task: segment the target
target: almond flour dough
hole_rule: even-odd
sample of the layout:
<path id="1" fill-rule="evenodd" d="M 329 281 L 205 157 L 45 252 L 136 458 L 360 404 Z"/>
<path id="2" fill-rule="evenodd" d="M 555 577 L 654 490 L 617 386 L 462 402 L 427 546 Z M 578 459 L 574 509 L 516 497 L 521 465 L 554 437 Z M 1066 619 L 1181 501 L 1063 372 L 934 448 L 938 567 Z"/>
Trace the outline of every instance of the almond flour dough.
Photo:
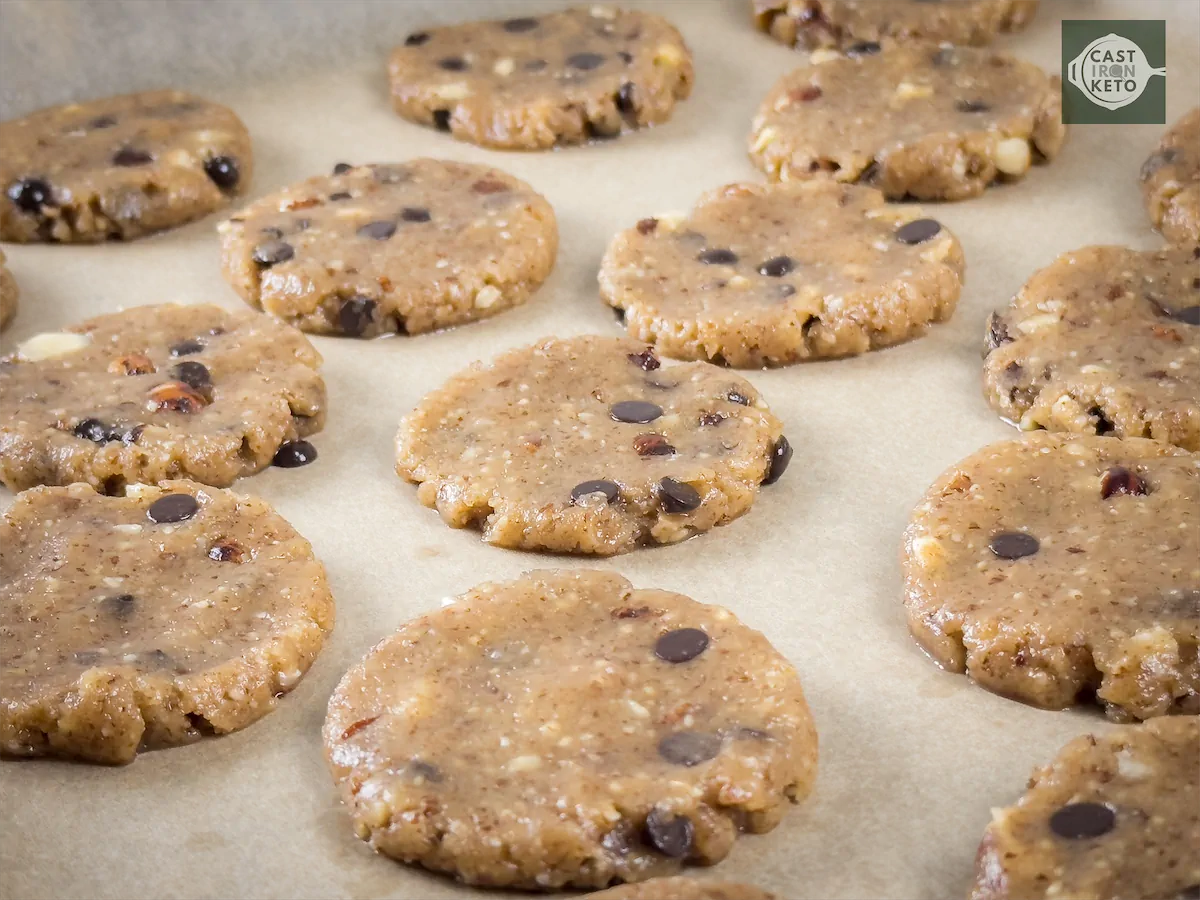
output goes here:
<path id="1" fill-rule="evenodd" d="M 293 689 L 312 663 L 333 626 L 334 608 L 324 571 L 306 540 L 264 502 L 186 481 L 169 481 L 158 486 L 132 485 L 121 499 L 99 495 L 86 485 L 34 489 L 20 494 L 0 525 L 0 641 L 4 651 L 0 671 L 0 754 L 19 757 L 56 756 L 105 763 L 126 763 L 141 749 L 174 745 L 243 728 L 270 712 L 282 694 Z"/>
<path id="2" fill-rule="evenodd" d="M 658 15 L 595 5 L 531 17 L 473 22 L 412 33 L 391 55 L 389 71 L 393 107 L 402 117 L 452 133 L 456 138 L 499 149 L 539 149 L 617 136 L 630 130 L 667 121 L 677 103 L 689 95 L 693 79 L 692 57 L 677 30 Z"/>
<path id="3" fill-rule="evenodd" d="M 1171 242 L 1200 244 L 1200 106 L 1185 115 L 1165 133 L 1157 149 L 1143 164 L 1140 175 L 1147 211 L 1155 227 Z"/>
<path id="4" fill-rule="evenodd" d="M 0 253 L 0 330 L 5 329 L 11 322 L 17 313 L 19 291 L 14 277 L 5 265 L 6 259 L 2 251 Z"/>
<path id="5" fill-rule="evenodd" d="M 1131 897 L 1182 900 L 1200 893 L 1200 719 L 1193 716 L 1158 720 L 1135 726 L 1123 726 L 1098 735 L 1087 734 L 1069 742 L 1051 763 L 1032 774 L 1027 791 L 1014 806 L 995 810 L 979 850 L 973 900 L 1048 900 L 1067 897 L 1112 900 Z"/>
<path id="6" fill-rule="evenodd" d="M 132 94 L 44 109 L 15 120 L 0 123 L 0 240 L 19 242 L 91 242 L 126 240 L 193 221 L 225 206 L 249 185 L 253 164 L 249 134 L 237 116 L 227 108 L 180 91 L 164 90 Z"/>
<path id="7" fill-rule="evenodd" d="M 397 440 L 397 473 L 420 486 L 417 497 L 453 527 L 478 527 L 488 543 L 517 549 L 609 555 L 646 545 L 678 542 L 740 516 L 752 506 L 760 485 L 778 481 L 793 454 L 780 425 L 749 381 L 702 363 L 666 367 L 646 345 L 626 338 L 585 337 L 553 338 L 501 355 L 488 366 L 474 365 L 428 395 L 402 423 Z"/>
<path id="8" fill-rule="evenodd" d="M 783 77 L 767 94 L 754 120 L 749 143 L 751 160 L 773 180 L 830 179 L 878 186 L 889 199 L 958 200 L 980 195 L 993 181 L 1023 177 L 1033 163 L 1054 159 L 1064 142 L 1060 80 L 1029 63 L 984 49 L 917 43 L 909 45 L 855 45 L 841 55 L 827 50 L 813 55 L 811 63 Z"/>
<path id="9" fill-rule="evenodd" d="M 1150 253 L 1110 246 L 1089 247 L 1063 254 L 1049 266 L 1033 275 L 1006 310 L 989 318 L 985 338 L 984 389 L 988 402 L 1001 416 L 1023 428 L 1153 439 L 1200 451 L 1200 246 L 1180 246 Z"/>
<path id="10" fill-rule="evenodd" d="M 778 365 L 809 359 L 844 356 L 890 345 L 922 334 L 930 323 L 950 318 L 959 297 L 964 267 L 961 245 L 953 235 L 917 208 L 888 206 L 878 191 L 850 185 L 811 182 L 775 185 L 732 184 L 705 193 L 689 215 L 646 218 L 616 236 L 606 253 L 599 275 L 601 297 L 618 311 L 632 337 L 653 343 L 663 354 L 684 359 L 703 359 L 739 367 Z"/>
<path id="11" fill-rule="evenodd" d="M 761 634 L 741 624 L 729 611 L 662 590 L 637 590 L 613 572 L 534 571 L 513 582 L 482 584 L 442 609 L 412 621 L 378 645 L 342 679 L 331 700 L 323 734 L 327 757 L 357 835 L 381 853 L 480 885 L 532 889 L 593 888 L 674 873 L 687 864 L 713 864 L 728 854 L 740 831 L 765 832 L 777 826 L 788 804 L 807 796 L 816 773 L 816 733 L 795 670 Z"/>
<path id="12" fill-rule="evenodd" d="M 732 883 L 709 881 L 700 881 L 680 876 L 655 879 L 635 884 L 623 885 L 596 893 L 587 895 L 588 900 L 777 900 L 774 895 L 752 886 Z"/>
<path id="13" fill-rule="evenodd" d="M 924 0 L 751 0 L 758 27 L 786 44 L 808 49 L 846 47 L 893 38 L 904 40 L 920 39 L 964 45 L 983 45 L 991 42 L 998 33 L 1014 31 L 1024 27 L 1036 12 L 1039 0 L 955 0 L 951 2 Z"/>
<path id="14" fill-rule="evenodd" d="M 429 159 L 418 159 L 402 164 L 351 166 L 339 163 L 332 175 L 312 178 L 255 202 L 221 225 L 224 274 L 245 301 L 309 332 L 364 337 L 395 333 L 414 334 L 486 317 L 524 302 L 549 274 L 557 252 L 557 225 L 551 205 L 526 183 L 492 167 Z"/>
<path id="15" fill-rule="evenodd" d="M 905 602 L 910 630 L 935 661 L 955 672 L 965 671 L 985 689 L 1053 710 L 1096 699 L 1114 719 L 1146 719 L 1171 713 L 1200 713 L 1200 532 L 1195 515 L 1200 505 L 1200 455 L 1148 440 L 1041 434 L 989 446 L 945 471 L 913 513 L 904 541 Z"/>
<path id="16" fill-rule="evenodd" d="M 39 484 L 87 483 L 106 493 L 120 494 L 126 484 L 184 477 L 223 487 L 270 464 L 280 447 L 322 429 L 325 413 L 325 384 L 317 370 L 322 358 L 301 333 L 258 314 L 206 305 L 166 305 L 138 307 L 90 319 L 61 332 L 36 335 L 18 346 L 15 353 L 0 360 L 0 480 L 14 492 Z"/>

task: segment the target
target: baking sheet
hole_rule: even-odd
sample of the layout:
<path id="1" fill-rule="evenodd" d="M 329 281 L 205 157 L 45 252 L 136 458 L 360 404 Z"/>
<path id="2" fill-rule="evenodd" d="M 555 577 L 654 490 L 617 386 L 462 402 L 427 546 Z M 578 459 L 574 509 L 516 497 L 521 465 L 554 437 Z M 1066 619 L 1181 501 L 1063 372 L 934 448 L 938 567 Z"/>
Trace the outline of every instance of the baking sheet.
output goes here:
<path id="1" fill-rule="evenodd" d="M 44 104 L 165 85 L 197 90 L 236 109 L 253 133 L 257 162 L 252 197 L 345 162 L 396 161 L 424 154 L 499 165 L 546 194 L 560 217 L 561 249 L 554 275 L 525 307 L 445 333 L 367 342 L 316 338 L 329 388 L 329 425 L 315 439 L 321 458 L 308 469 L 267 471 L 235 489 L 264 496 L 309 539 L 327 566 L 338 605 L 337 629 L 305 681 L 264 721 L 232 736 L 147 754 L 120 770 L 43 761 L 0 764 L 0 898 L 135 897 L 439 898 L 487 896 L 374 854 L 353 836 L 322 760 L 319 732 L 328 695 L 345 669 L 401 623 L 482 580 L 509 578 L 536 566 L 597 567 L 622 572 L 638 586 L 667 588 L 731 608 L 743 621 L 766 632 L 801 674 L 820 731 L 821 763 L 815 793 L 768 835 L 743 837 L 727 860 L 701 875 L 753 882 L 789 898 L 946 898 L 964 895 L 990 807 L 1014 801 L 1031 770 L 1078 732 L 1108 727 L 1093 711 L 1044 712 L 994 696 L 934 667 L 910 639 L 901 611 L 900 536 L 911 507 L 942 469 L 990 441 L 1013 436 L 981 399 L 979 347 L 985 316 L 1059 253 L 1091 242 L 1159 246 L 1145 219 L 1135 173 L 1162 131 L 1160 126 L 1076 126 L 1059 160 L 1015 184 L 933 212 L 960 236 L 968 262 L 966 288 L 956 316 L 923 340 L 858 358 L 748 374 L 786 424 L 796 455 L 786 478 L 763 492 L 750 515 L 688 543 L 599 561 L 525 554 L 482 545 L 473 531 L 450 531 L 393 472 L 393 437 L 401 415 L 458 368 L 547 334 L 616 333 L 611 312 L 597 300 L 595 272 L 610 235 L 645 215 L 688 208 L 701 191 L 724 182 L 760 178 L 745 157 L 744 138 L 761 95 L 800 58 L 752 29 L 744 0 L 632 3 L 670 16 L 695 52 L 696 92 L 664 126 L 597 146 L 536 154 L 490 152 L 400 120 L 389 111 L 384 73 L 385 52 L 409 32 L 430 24 L 543 10 L 565 4 L 528 2 L 252 2 L 12 0 L 0 4 L 0 118 L 11 118 Z M 145 241 L 89 247 L 5 245 L 23 297 L 4 346 L 91 315 L 159 301 L 241 303 L 219 276 L 215 217 Z M 998 44 L 1056 72 L 1061 18 L 1167 18 L 1168 122 L 1200 101 L 1200 5 L 1191 2 L 1045 2 L 1030 29 Z"/>

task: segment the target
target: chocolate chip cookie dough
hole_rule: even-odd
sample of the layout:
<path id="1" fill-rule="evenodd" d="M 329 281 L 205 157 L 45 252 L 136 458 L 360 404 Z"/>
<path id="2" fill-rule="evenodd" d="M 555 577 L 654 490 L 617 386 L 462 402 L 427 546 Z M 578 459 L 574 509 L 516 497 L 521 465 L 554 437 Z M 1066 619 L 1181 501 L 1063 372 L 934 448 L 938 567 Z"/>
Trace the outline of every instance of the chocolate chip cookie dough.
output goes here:
<path id="1" fill-rule="evenodd" d="M 132 484 L 124 498 L 105 497 L 84 484 L 31 490 L 18 496 L 0 528 L 0 635 L 5 650 L 0 676 L 0 754 L 19 757 L 60 756 L 104 763 L 129 763 L 140 749 L 174 745 L 243 728 L 273 710 L 278 697 L 294 688 L 315 658 L 333 625 L 334 608 L 324 573 L 308 542 L 264 502 L 182 480 L 154 486 Z"/>
<path id="2" fill-rule="evenodd" d="M 493 167 L 419 158 L 403 164 L 351 166 L 339 163 L 332 175 L 314 177 L 257 201 L 221 225 L 224 275 L 247 302 L 309 332 L 364 337 L 386 334 L 414 334 L 486 317 L 524 302 L 549 274 L 557 252 L 557 224 L 550 204 L 527 184 Z"/>
<path id="3" fill-rule="evenodd" d="M 1026 793 L 1014 806 L 995 810 L 980 848 L 972 900 L 1046 900 L 1050 898 L 1081 897 L 1109 900 L 1132 897 L 1183 898 L 1195 896 L 1200 885 L 1200 719 L 1193 716 L 1158 720 L 1138 726 L 1122 726 L 1100 735 L 1084 735 L 1067 744 L 1053 762 L 1033 773 Z"/>
<path id="4" fill-rule="evenodd" d="M 0 251 L 0 330 L 5 329 L 11 322 L 17 313 L 19 291 L 14 277 L 5 265 L 6 259 L 4 254 Z"/>
<path id="5" fill-rule="evenodd" d="M 586 896 L 591 900 L 776 900 L 775 895 L 749 885 L 709 881 L 698 881 L 687 877 L 678 876 L 654 879 L 640 883 L 623 885 Z"/>
<path id="6" fill-rule="evenodd" d="M 182 477 L 220 486 L 266 467 L 282 446 L 322 429 L 325 412 L 325 385 L 317 370 L 322 358 L 299 332 L 250 311 L 232 312 L 212 305 L 139 307 L 90 319 L 62 332 L 38 334 L 18 346 L 15 353 L 0 360 L 0 480 L 13 491 L 39 484 L 87 483 L 106 493 L 120 493 L 127 484 Z"/>
<path id="7" fill-rule="evenodd" d="M 788 803 L 807 796 L 816 773 L 816 733 L 795 671 L 761 634 L 741 624 L 729 611 L 662 590 L 636 590 L 618 574 L 583 570 L 532 572 L 513 582 L 482 584 L 442 609 L 415 620 L 378 645 L 342 679 L 331 700 L 323 734 L 327 758 L 358 835 L 381 853 L 480 885 L 543 889 L 599 887 L 674 873 L 687 864 L 713 864 L 728 854 L 740 831 L 765 832 L 778 825 Z"/>
<path id="8" fill-rule="evenodd" d="M 950 318 L 959 297 L 964 266 L 961 245 L 949 231 L 914 207 L 888 207 L 879 191 L 849 185 L 811 182 L 773 185 L 733 184 L 706 193 L 689 215 L 647 217 L 614 238 L 599 274 L 601 297 L 617 310 L 631 336 L 654 344 L 663 354 L 684 359 L 704 359 L 741 368 L 779 365 L 809 359 L 851 355 L 894 344 L 922 334 L 930 323 Z"/>
<path id="9" fill-rule="evenodd" d="M 402 423 L 397 439 L 397 473 L 418 485 L 418 498 L 453 527 L 479 527 L 486 542 L 516 549 L 611 555 L 646 545 L 678 542 L 740 516 L 752 506 L 761 484 L 772 484 L 782 476 L 793 453 L 780 425 L 750 382 L 704 363 L 664 366 L 653 350 L 629 338 L 584 337 L 547 339 L 462 372 L 426 397 Z"/>
<path id="10" fill-rule="evenodd" d="M 658 15 L 594 4 L 539 16 L 475 22 L 415 32 L 390 56 L 389 71 L 393 107 L 402 117 L 446 131 L 463 140 L 498 149 L 540 149 L 618 136 L 626 131 L 667 121 L 676 103 L 688 97 L 693 79 L 691 54 L 677 30 Z"/>
<path id="11" fill-rule="evenodd" d="M 1185 115 L 1166 132 L 1156 151 L 1148 157 L 1141 169 L 1141 182 L 1147 210 L 1153 223 L 1170 242 L 1200 244 L 1200 106 Z"/>
<path id="12" fill-rule="evenodd" d="M 231 198 L 243 193 L 250 180 L 253 162 L 248 131 L 232 110 L 184 92 L 163 89 L 50 108 L 0 124 L 0 240 L 17 242 L 94 242 L 131 239 L 198 219 L 228 204 Z"/>
<path id="13" fill-rule="evenodd" d="M 925 0 L 751 0 L 758 27 L 786 44 L 808 49 L 845 47 L 892 38 L 903 40 L 921 39 L 963 45 L 988 44 L 998 33 L 1014 31 L 1024 27 L 1037 11 L 1038 0 L 958 0 L 944 3 Z"/>
<path id="14" fill-rule="evenodd" d="M 753 123 L 749 144 L 751 160 L 773 180 L 830 179 L 878 186 L 890 199 L 959 200 L 978 195 L 994 181 L 1021 178 L 1034 163 L 1054 159 L 1064 142 L 1059 79 L 1026 62 L 986 50 L 921 43 L 887 46 L 872 43 L 851 45 L 842 55 L 827 50 L 813 55 L 811 63 L 783 77 L 766 96 Z"/>
<path id="15" fill-rule="evenodd" d="M 1171 713 L 1200 713 L 1200 668 L 1195 649 L 1200 636 L 1200 533 L 1194 517 L 1200 501 L 1200 455 L 1148 440 L 1042 434 L 989 446 L 945 471 L 913 513 L 904 544 L 905 602 L 911 632 L 936 661 L 952 671 L 964 672 L 989 690 L 1045 708 L 1062 708 L 1095 698 L 1114 719 L 1146 719 Z"/>
<path id="16" fill-rule="evenodd" d="M 1154 252 L 1141 252 L 1121 247 L 1097 246 L 1065 253 L 1030 279 L 1006 310 L 989 318 L 985 338 L 984 384 L 987 400 L 1000 415 L 1027 430 L 1038 429 L 1153 439 L 1200 451 L 1200 246 L 1180 246 Z"/>

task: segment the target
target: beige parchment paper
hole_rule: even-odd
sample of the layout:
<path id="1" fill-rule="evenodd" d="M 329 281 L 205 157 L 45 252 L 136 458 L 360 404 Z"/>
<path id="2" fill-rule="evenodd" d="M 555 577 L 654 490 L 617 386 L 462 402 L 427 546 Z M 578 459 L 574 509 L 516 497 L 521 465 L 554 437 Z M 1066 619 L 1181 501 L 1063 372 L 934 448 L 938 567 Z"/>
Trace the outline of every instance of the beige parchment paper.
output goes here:
<path id="1" fill-rule="evenodd" d="M 954 319 L 921 340 L 858 358 L 748 374 L 786 424 L 796 454 L 789 473 L 737 522 L 683 544 L 602 561 L 523 554 L 482 545 L 474 532 L 449 530 L 393 472 L 393 437 L 401 415 L 458 368 L 547 334 L 616 333 L 612 314 L 597 300 L 596 269 L 610 235 L 646 215 L 688 208 L 702 190 L 730 181 L 759 179 L 745 156 L 745 138 L 760 96 L 800 57 L 752 29 L 747 0 L 640 3 L 674 20 L 696 55 L 696 92 L 664 126 L 597 146 L 534 154 L 489 152 L 398 119 L 386 102 L 385 55 L 406 33 L 431 24 L 546 10 L 556 3 L 227 0 L 6 0 L 0 4 L 0 118 L 14 117 L 44 104 L 167 85 L 196 90 L 235 108 L 252 130 L 257 161 L 252 197 L 345 162 L 394 161 L 424 155 L 497 164 L 542 190 L 560 217 L 561 249 L 555 273 L 529 304 L 486 321 L 438 334 L 365 342 L 316 337 L 329 387 L 328 428 L 315 438 L 321 458 L 307 469 L 269 471 L 235 486 L 272 502 L 312 543 L 327 567 L 338 604 L 337 630 L 305 681 L 267 719 L 233 736 L 148 754 L 119 770 L 44 761 L 0 764 L 0 898 L 452 898 L 488 895 L 375 855 L 352 835 L 323 762 L 319 734 L 328 695 L 345 669 L 400 624 L 484 579 L 505 579 L 537 566 L 596 567 L 621 571 L 639 586 L 667 588 L 725 606 L 769 636 L 801 674 L 821 734 L 821 760 L 815 793 L 769 835 L 744 837 L 726 861 L 699 875 L 758 883 L 785 898 L 950 898 L 964 896 L 989 808 L 1013 802 L 1031 771 L 1077 733 L 1109 727 L 1096 712 L 1041 712 L 987 693 L 935 667 L 910 639 L 901 613 L 900 536 L 909 511 L 938 472 L 988 442 L 1014 436 L 981 399 L 979 350 L 985 317 L 1058 253 L 1093 242 L 1157 247 L 1142 207 L 1136 171 L 1159 137 L 1161 126 L 1076 126 L 1057 162 L 976 200 L 938 206 L 933 213 L 961 236 L 968 262 L 966 288 Z M 215 217 L 147 240 L 90 247 L 4 246 L 22 290 L 21 312 L 3 344 L 121 307 L 164 301 L 241 303 L 219 276 Z M 1200 101 L 1200 3 L 1045 0 L 1030 29 L 998 45 L 1057 72 L 1060 61 L 1060 18 L 1167 18 L 1168 121 Z"/>

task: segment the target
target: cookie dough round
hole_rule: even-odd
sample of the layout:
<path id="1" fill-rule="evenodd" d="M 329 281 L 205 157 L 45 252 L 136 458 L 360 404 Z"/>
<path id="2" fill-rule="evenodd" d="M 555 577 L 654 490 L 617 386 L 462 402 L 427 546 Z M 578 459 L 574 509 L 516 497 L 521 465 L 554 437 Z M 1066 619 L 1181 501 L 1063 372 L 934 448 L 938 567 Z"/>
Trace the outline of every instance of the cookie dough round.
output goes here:
<path id="1" fill-rule="evenodd" d="M 322 358 L 302 334 L 256 313 L 226 310 L 212 305 L 180 306 L 167 304 L 134 308 L 84 321 L 66 331 L 35 335 L 0 362 L 0 482 L 15 491 L 41 484 L 85 482 L 105 493 L 119 494 L 128 484 L 183 477 L 223 487 L 270 464 L 280 447 L 322 429 L 325 413 L 325 385 L 317 370 Z"/>
<path id="2" fill-rule="evenodd" d="M 174 745 L 243 728 L 273 710 L 277 697 L 294 688 L 314 660 L 333 625 L 334 607 L 323 569 L 306 540 L 264 502 L 186 481 L 167 481 L 158 486 L 131 485 L 125 497 L 105 497 L 84 484 L 30 490 L 19 495 L 0 526 L 0 636 L 5 650 L 0 676 L 0 754 L 19 757 L 56 756 L 106 763 L 128 763 L 140 749 Z"/>
<path id="3" fill-rule="evenodd" d="M 698 881 L 687 877 L 677 876 L 654 879 L 640 883 L 623 885 L 588 895 L 589 900 L 776 900 L 775 895 L 749 885 L 709 881 Z"/>
<path id="4" fill-rule="evenodd" d="M 929 323 L 949 319 L 959 298 L 964 266 L 962 249 L 954 235 L 914 207 L 890 207 L 876 190 L 822 181 L 772 185 L 732 184 L 706 193 L 688 216 L 648 217 L 615 237 L 606 254 L 599 275 L 601 297 L 618 311 L 632 337 L 651 342 L 666 355 L 743 367 L 779 365 L 809 359 L 845 356 L 890 345 L 922 334 Z"/>
<path id="5" fill-rule="evenodd" d="M 987 401 L 1001 416 L 1023 428 L 1153 439 L 1200 451 L 1200 246 L 1181 246 L 1153 252 L 1141 252 L 1122 247 L 1096 246 L 1065 253 L 1030 279 L 1006 310 L 989 318 L 985 338 L 984 385 Z"/>
<path id="6" fill-rule="evenodd" d="M 1024 27 L 1036 12 L 1039 0 L 958 0 L 946 3 L 923 0 L 751 0 L 758 27 L 786 44 L 808 49 L 845 47 L 892 38 L 903 40 L 921 39 L 963 45 L 982 45 L 991 42 L 998 33 L 1014 31 Z"/>
<path id="7" fill-rule="evenodd" d="M 744 379 L 703 363 L 666 367 L 646 345 L 626 338 L 587 337 L 553 338 L 503 354 L 487 366 L 475 365 L 427 396 L 402 423 L 397 439 L 397 473 L 418 485 L 418 500 L 438 510 L 447 525 L 480 528 L 486 542 L 515 549 L 606 555 L 625 552 L 645 545 L 675 543 L 740 516 L 752 506 L 760 485 L 773 483 L 784 473 L 793 451 L 756 388 Z"/>
<path id="8" fill-rule="evenodd" d="M 1200 244 L 1200 106 L 1184 116 L 1166 132 L 1157 149 L 1144 163 L 1140 173 L 1146 207 L 1153 224 L 1170 242 Z"/>
<path id="9" fill-rule="evenodd" d="M 419 158 L 403 164 L 350 166 L 339 163 L 332 175 L 314 177 L 255 202 L 221 225 L 224 275 L 245 301 L 309 332 L 364 337 L 386 334 L 415 334 L 482 318 L 523 303 L 551 272 L 557 252 L 557 224 L 551 205 L 525 182 L 488 166 Z"/>
<path id="10" fill-rule="evenodd" d="M 14 277 L 5 265 L 6 259 L 2 251 L 0 253 L 0 330 L 5 329 L 11 322 L 17 313 L 19 291 Z"/>
<path id="11" fill-rule="evenodd" d="M 229 204 L 231 198 L 244 192 L 251 178 L 253 162 L 249 134 L 232 110 L 184 92 L 165 90 L 132 94 L 40 110 L 22 118 L 0 123 L 0 240 L 19 242 L 92 242 L 126 240 L 193 221 Z"/>
<path id="12" fill-rule="evenodd" d="M 404 118 L 449 132 L 457 138 L 492 148 L 534 150 L 616 136 L 632 129 L 667 121 L 677 103 L 689 95 L 693 79 L 692 57 L 677 29 L 658 15 L 597 5 L 538 16 L 474 22 L 416 32 L 391 54 L 389 70 L 393 107 Z"/>
<path id="13" fill-rule="evenodd" d="M 784 77 L 769 91 L 754 121 L 749 142 L 751 160 L 773 180 L 830 179 L 878 186 L 890 199 L 959 200 L 976 196 L 996 180 L 1021 178 L 1033 163 L 1055 158 L 1064 140 L 1059 79 L 1029 63 L 983 49 L 919 44 L 880 46 L 875 44 L 849 48 L 843 56 L 829 51 Z"/>
<path id="14" fill-rule="evenodd" d="M 1035 772 L 1026 792 L 1014 806 L 994 810 L 979 851 L 972 900 L 1044 900 L 1048 898 L 1081 897 L 1109 900 L 1132 897 L 1181 898 L 1196 896 L 1200 878 L 1200 719 L 1193 716 L 1162 719 L 1136 726 L 1122 726 L 1100 735 L 1083 735 L 1067 744 L 1053 762 Z"/>
<path id="15" fill-rule="evenodd" d="M 904 545 L 905 603 L 910 630 L 933 659 L 951 671 L 966 672 L 985 689 L 1045 708 L 1062 708 L 1094 698 L 1118 720 L 1200 712 L 1200 664 L 1194 651 L 1200 636 L 1200 533 L 1193 516 L 1200 503 L 1200 455 L 1148 440 L 1041 434 L 989 446 L 950 468 L 936 481 L 910 519 Z"/>
<path id="16" fill-rule="evenodd" d="M 513 582 L 482 584 L 439 611 L 418 618 L 378 645 L 343 678 L 330 701 L 324 732 L 326 755 L 359 837 L 381 853 L 480 885 L 543 889 L 595 887 L 671 874 L 687 864 L 713 864 L 728 854 L 740 831 L 765 832 L 778 825 L 788 803 L 806 797 L 816 773 L 816 733 L 795 671 L 761 634 L 743 625 L 729 611 L 665 591 L 636 589 L 614 572 L 534 571 Z"/>

